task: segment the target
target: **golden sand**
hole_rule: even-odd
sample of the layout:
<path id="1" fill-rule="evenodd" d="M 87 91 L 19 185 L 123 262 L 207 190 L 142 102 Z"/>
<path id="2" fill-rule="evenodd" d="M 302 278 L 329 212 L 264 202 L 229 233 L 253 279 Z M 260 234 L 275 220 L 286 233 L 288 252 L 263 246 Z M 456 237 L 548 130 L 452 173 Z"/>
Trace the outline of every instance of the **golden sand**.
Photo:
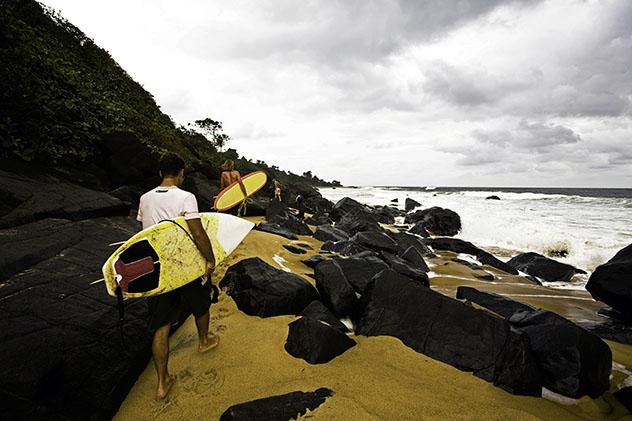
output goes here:
<path id="1" fill-rule="evenodd" d="M 391 337 L 354 337 L 358 344 L 327 364 L 313 365 L 289 355 L 284 349 L 289 324 L 296 316 L 282 316 L 263 319 L 244 315 L 227 294 L 222 294 L 219 303 L 212 306 L 212 330 L 221 336 L 220 346 L 206 354 L 198 354 L 195 324 L 191 318 L 171 337 L 170 372 L 178 378 L 167 399 L 162 402 L 155 401 L 156 374 L 151 362 L 141 375 L 115 417 L 119 420 L 218 419 L 227 408 L 238 403 L 299 390 L 311 391 L 324 386 L 336 393 L 318 408 L 304 417 L 316 420 L 487 419 L 509 420 L 542 419 L 632 419 L 626 410 L 608 393 L 596 400 L 585 397 L 579 400 L 564 399 L 564 404 L 549 399 L 514 396 L 472 375 L 418 353 Z M 431 279 L 433 289 L 452 296 L 459 285 L 473 286 L 482 290 L 510 295 L 521 301 L 556 311 L 564 315 L 594 312 L 600 305 L 588 299 L 587 293 L 556 290 L 535 286 L 520 277 L 505 276 L 489 267 L 485 269 L 501 277 L 494 282 L 477 280 L 470 268 L 449 261 L 450 253 L 428 260 L 437 276 Z M 285 267 L 313 282 L 307 274 L 313 271 L 299 261 L 319 252 L 321 243 L 311 237 L 301 237 L 300 241 L 314 247 L 305 255 L 295 255 L 281 247 L 293 241 L 264 232 L 252 231 L 236 251 L 216 270 L 215 279 L 219 280 L 229 266 L 244 258 L 257 256 L 277 268 Z M 632 371 L 632 347 L 610 342 L 617 369 L 613 373 L 611 391 L 616 390 L 627 377 L 626 369 Z"/>

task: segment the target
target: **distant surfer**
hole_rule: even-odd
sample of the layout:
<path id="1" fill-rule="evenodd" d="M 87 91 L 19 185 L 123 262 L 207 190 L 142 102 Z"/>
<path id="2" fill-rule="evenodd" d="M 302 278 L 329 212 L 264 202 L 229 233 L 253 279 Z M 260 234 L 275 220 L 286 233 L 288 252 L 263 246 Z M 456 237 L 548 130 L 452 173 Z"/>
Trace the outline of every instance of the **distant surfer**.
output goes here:
<path id="1" fill-rule="evenodd" d="M 185 164 L 182 158 L 174 153 L 167 153 L 160 159 L 160 173 L 162 180 L 160 185 L 141 196 L 137 220 L 141 221 L 143 230 L 166 219 L 184 216 L 196 246 L 207 261 L 206 275 L 207 283 L 203 285 L 201 277 L 177 289 L 160 295 L 148 297 L 147 301 L 149 312 L 149 327 L 153 333 L 152 349 L 153 359 L 158 378 L 156 398 L 160 400 L 165 398 L 176 379 L 168 373 L 169 342 L 168 341 L 171 323 L 177 320 L 181 302 L 194 314 L 199 339 L 198 352 L 203 353 L 217 346 L 220 338 L 209 331 L 209 310 L 211 303 L 209 287 L 213 287 L 210 278 L 215 266 L 215 259 L 210 240 L 202 225 L 195 195 L 180 188 L 184 180 L 184 170 Z"/>
<path id="2" fill-rule="evenodd" d="M 244 185 L 241 178 L 240 172 L 234 169 L 234 161 L 229 159 L 221 165 L 220 170 L 221 171 L 220 178 L 220 191 L 224 190 L 227 187 L 235 182 L 239 183 L 241 190 L 244 196 L 244 201 L 248 198 L 248 194 Z M 240 207 L 235 206 L 226 212 L 235 215 L 239 215 Z"/>
<path id="3" fill-rule="evenodd" d="M 283 185 L 276 179 L 273 180 L 274 186 L 274 195 L 276 200 L 281 201 L 282 201 L 282 197 L 281 194 L 283 187 Z"/>

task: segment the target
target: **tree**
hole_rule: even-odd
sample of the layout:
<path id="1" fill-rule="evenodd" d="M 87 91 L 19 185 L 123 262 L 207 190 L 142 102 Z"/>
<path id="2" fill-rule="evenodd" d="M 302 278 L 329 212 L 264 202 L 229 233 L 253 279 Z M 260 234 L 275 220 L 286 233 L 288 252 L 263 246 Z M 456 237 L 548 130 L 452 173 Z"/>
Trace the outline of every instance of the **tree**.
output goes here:
<path id="1" fill-rule="evenodd" d="M 215 147 L 221 151 L 223 147 L 227 144 L 231 137 L 223 132 L 222 122 L 214 120 L 210 118 L 206 118 L 201 120 L 197 120 L 193 123 L 207 136 L 210 137 L 210 141 Z"/>

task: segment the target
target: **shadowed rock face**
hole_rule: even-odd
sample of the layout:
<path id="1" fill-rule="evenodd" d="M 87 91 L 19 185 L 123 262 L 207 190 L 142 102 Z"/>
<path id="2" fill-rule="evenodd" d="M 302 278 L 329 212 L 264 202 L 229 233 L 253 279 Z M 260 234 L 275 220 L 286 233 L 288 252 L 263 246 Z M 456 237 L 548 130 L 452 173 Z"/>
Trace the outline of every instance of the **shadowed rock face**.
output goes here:
<path id="1" fill-rule="evenodd" d="M 482 292 L 470 287 L 458 287 L 457 298 L 467 299 L 505 317 L 512 327 L 528 335 L 535 356 L 542 373 L 545 387 L 563 395 L 576 398 L 586 395 L 596 398 L 608 390 L 612 361 L 611 351 L 607 344 L 598 337 L 557 314 L 532 307 L 496 294 Z"/>
<path id="2" fill-rule="evenodd" d="M 321 296 L 324 303 L 339 317 L 345 317 L 355 313 L 358 303 L 355 291 L 347 280 L 343 271 L 335 260 L 327 260 L 317 265 L 314 272 L 316 281 L 316 286 Z"/>
<path id="3" fill-rule="evenodd" d="M 232 406 L 225 411 L 221 416 L 220 421 L 279 420 L 277 421 L 295 419 L 299 416 L 306 414 L 308 410 L 313 411 L 325 402 L 328 397 L 333 396 L 334 392 L 326 388 L 320 388 L 313 392 L 304 392 L 298 391 L 286 394 L 264 398 Z"/>
<path id="4" fill-rule="evenodd" d="M 307 280 L 297 275 L 276 269 L 259 258 L 248 258 L 240 261 L 230 267 L 218 285 L 222 288 L 227 288 L 227 292 L 235 301 L 239 309 L 247 314 L 262 317 L 292 314 L 298 314 L 314 300 L 319 298 L 317 291 Z"/>
<path id="5" fill-rule="evenodd" d="M 302 317 L 289 324 L 289 332 L 285 346 L 285 350 L 291 355 L 297 358 L 300 358 L 311 364 L 322 364 L 330 361 L 356 345 L 356 342 L 345 334 L 320 321 L 310 318 Z"/>
<path id="6" fill-rule="evenodd" d="M 333 328 L 343 333 L 350 331 L 322 302 L 315 300 L 306 307 L 299 315 L 314 320 L 318 320 L 326 323 Z"/>
<path id="7" fill-rule="evenodd" d="M 103 282 L 92 283 L 102 277 L 100 265 L 114 251 L 108 244 L 126 239 L 138 230 L 138 223 L 127 217 L 113 217 L 74 222 L 48 219 L 0 231 L 1 243 L 17 245 L 3 251 L 4 269 L 0 291 L 0 398 L 4 409 L 3 416 L 12 419 L 111 419 L 139 375 L 145 368 L 151 355 L 150 340 L 147 328 L 147 308 L 144 300 L 130 300 L 125 303 L 125 318 L 122 332 L 119 328 L 116 299 L 108 295 Z"/>
<path id="8" fill-rule="evenodd" d="M 623 317 L 632 323 L 632 244 L 618 252 L 611 260 L 600 266 L 592 273 L 588 282 L 586 288 L 595 299 L 604 302 L 620 312 Z"/>
<path id="9" fill-rule="evenodd" d="M 513 267 L 504 262 L 503 262 L 484 250 L 480 249 L 471 243 L 460 239 L 450 238 L 429 238 L 427 239 L 423 239 L 423 242 L 436 250 L 448 250 L 458 253 L 462 253 L 474 255 L 482 263 L 496 268 L 510 274 L 518 275 L 518 271 Z"/>
<path id="10" fill-rule="evenodd" d="M 567 264 L 561 263 L 536 253 L 531 252 L 518 255 L 509 260 L 507 264 L 518 270 L 541 279 L 548 282 L 567 282 L 577 273 L 581 273 L 585 274 L 586 272 Z"/>
<path id="11" fill-rule="evenodd" d="M 398 338 L 414 350 L 463 370 L 468 371 L 515 394 L 540 396 L 542 383 L 541 374 L 526 336 L 511 328 L 508 322 L 485 311 L 477 310 L 458 301 L 442 295 L 391 270 L 385 270 L 376 276 L 362 298 L 361 307 L 356 325 L 356 333 L 368 336 L 390 335 Z"/>
<path id="12" fill-rule="evenodd" d="M 331 225 L 325 224 L 317 227 L 313 235 L 317 239 L 324 242 L 329 241 L 335 241 L 333 242 L 341 241 L 345 241 L 349 239 L 349 235 L 344 231 L 337 228 Z"/>
<path id="13" fill-rule="evenodd" d="M 408 198 L 406 198 L 405 203 L 405 208 L 406 212 L 410 212 L 412 210 L 416 207 L 420 206 L 422 205 L 418 202 L 412 199 Z"/>
<path id="14" fill-rule="evenodd" d="M 0 196 L 3 200 L 12 204 L 7 213 L 0 218 L 0 228 L 12 227 L 46 218 L 53 218 L 68 219 L 73 221 L 103 216 L 128 215 L 131 205 L 105 193 L 95 191 L 64 181 L 53 176 L 41 172 L 37 172 L 29 175 L 16 174 L 0 170 Z"/>

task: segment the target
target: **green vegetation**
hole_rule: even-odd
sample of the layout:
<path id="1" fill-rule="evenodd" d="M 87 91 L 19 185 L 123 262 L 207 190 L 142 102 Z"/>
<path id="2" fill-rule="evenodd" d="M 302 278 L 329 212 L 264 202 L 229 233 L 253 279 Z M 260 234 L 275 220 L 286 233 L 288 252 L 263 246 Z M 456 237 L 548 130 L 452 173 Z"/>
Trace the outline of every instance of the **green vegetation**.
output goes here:
<path id="1" fill-rule="evenodd" d="M 54 11 L 33 0 L 0 0 L 0 142 L 1 146 L 0 157 L 17 157 L 30 162 L 61 165 L 80 162 L 86 164 L 102 165 L 103 136 L 112 133 L 132 133 L 153 151 L 160 152 L 168 150 L 178 152 L 194 167 L 216 167 L 226 158 L 238 158 L 235 150 L 220 151 L 231 137 L 222 132 L 221 122 L 208 118 L 195 121 L 198 131 L 175 125 L 171 118 L 162 112 L 151 94 L 129 76 L 112 58 L 108 52 L 99 47 L 81 31 Z M 239 168 L 245 171 L 261 169 L 286 182 L 304 181 L 313 184 L 328 184 L 314 176 L 305 178 L 270 167 L 260 161 L 254 162 L 238 159 Z"/>

